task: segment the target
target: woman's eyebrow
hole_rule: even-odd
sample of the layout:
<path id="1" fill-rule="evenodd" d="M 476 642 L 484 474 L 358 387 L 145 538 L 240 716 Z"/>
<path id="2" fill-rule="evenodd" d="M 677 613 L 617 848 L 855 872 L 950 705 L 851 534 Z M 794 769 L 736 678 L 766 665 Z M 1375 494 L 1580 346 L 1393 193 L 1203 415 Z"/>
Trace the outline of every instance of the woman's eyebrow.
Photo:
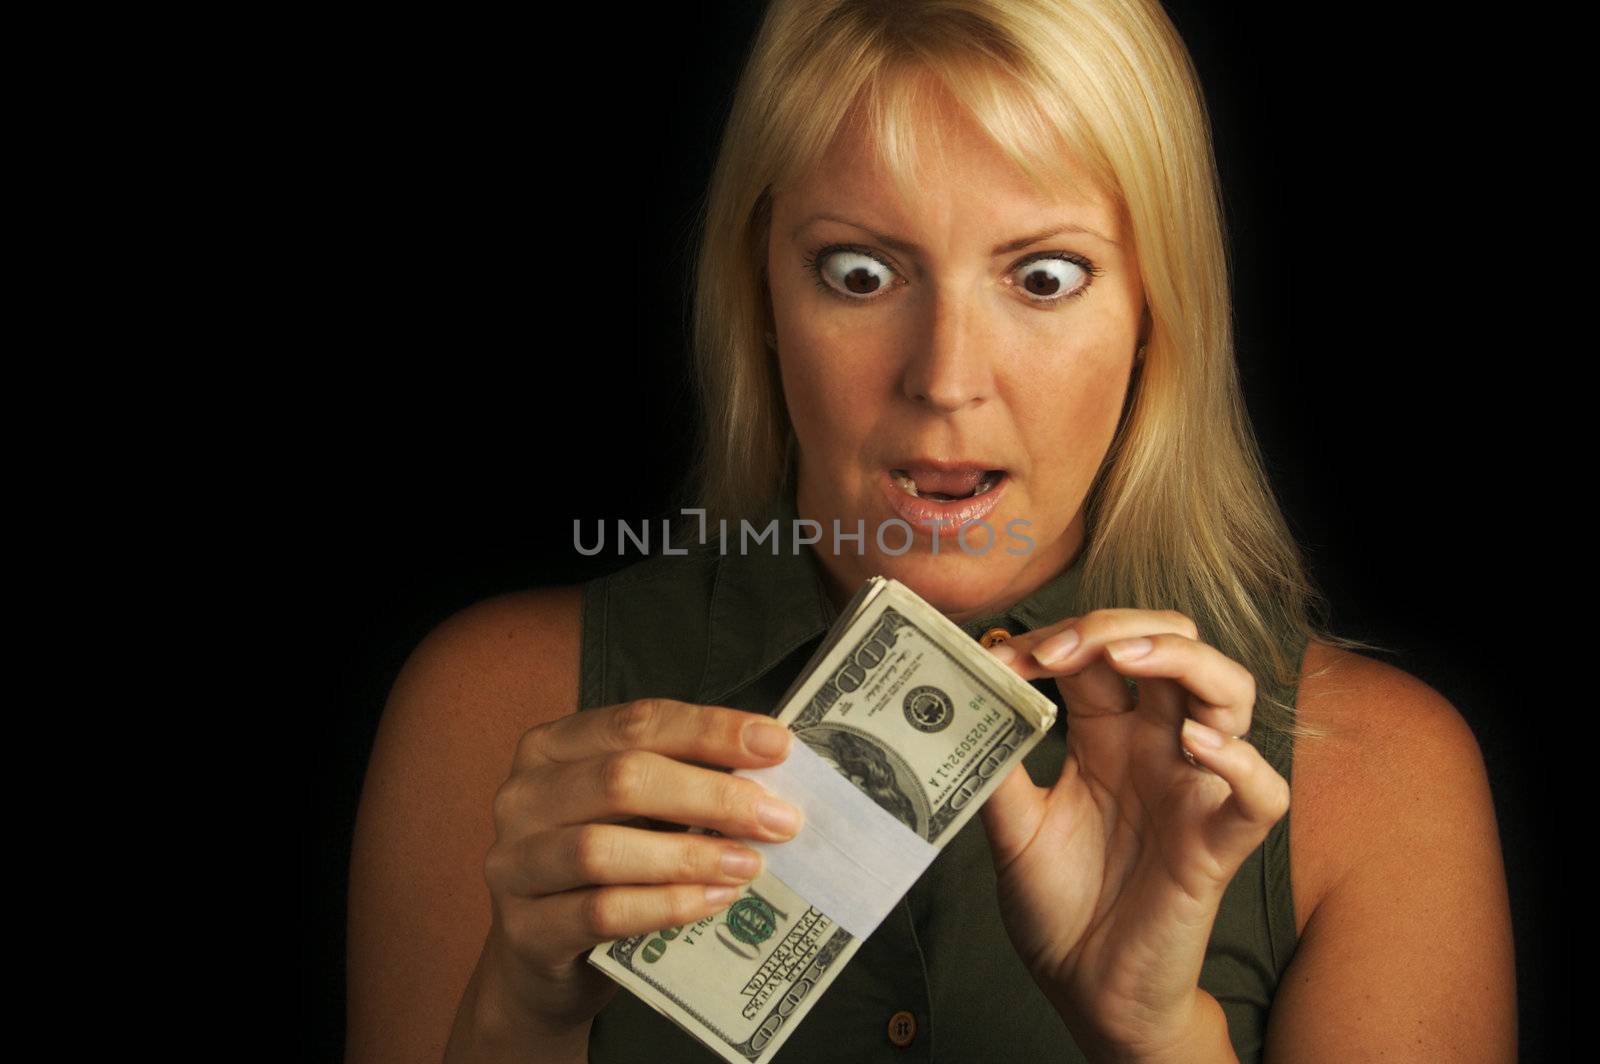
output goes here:
<path id="1" fill-rule="evenodd" d="M 1091 228 L 1073 223 L 1069 223 L 1051 227 L 1042 231 L 1006 242 L 994 248 L 992 254 L 996 256 L 1020 250 L 1054 236 L 1066 233 L 1077 233 L 1091 236 L 1113 246 L 1119 246 L 1116 241 Z M 869 227 L 836 215 L 823 213 L 811 216 L 794 229 L 793 237 L 797 238 L 802 230 L 815 222 L 828 220 L 867 232 L 876 241 L 894 250 L 918 255 L 922 251 L 917 245 L 903 239 L 875 232 Z"/>

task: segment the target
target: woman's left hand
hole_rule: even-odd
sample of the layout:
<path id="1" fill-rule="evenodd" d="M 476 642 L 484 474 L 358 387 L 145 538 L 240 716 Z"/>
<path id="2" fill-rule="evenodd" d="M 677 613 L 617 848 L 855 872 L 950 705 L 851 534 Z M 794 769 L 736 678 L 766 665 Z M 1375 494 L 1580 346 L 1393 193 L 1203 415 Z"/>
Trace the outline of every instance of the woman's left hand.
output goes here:
<path id="1" fill-rule="evenodd" d="M 1223 892 L 1237 871 L 1289 808 L 1289 786 L 1246 739 L 1257 690 L 1249 670 L 1201 641 L 1191 619 L 1171 611 L 1103 609 L 1013 638 L 990 650 L 1027 680 L 1054 675 L 1067 709 L 1067 751 L 1060 776 L 1052 788 L 1037 787 L 1019 763 L 981 809 L 996 864 L 1000 909 L 1010 938 L 1035 979 L 1086 1051 L 1137 1058 L 1179 1051 L 1201 1021 L 1200 969 Z M 1202 725 L 1198 736 L 1182 730 L 1187 716 Z M 1051 657 L 1071 636 L 1079 640 L 1063 657 Z M 1221 742 L 1212 750 L 1202 740 L 1209 733 Z M 1185 747 L 1203 768 L 1182 756 Z"/>

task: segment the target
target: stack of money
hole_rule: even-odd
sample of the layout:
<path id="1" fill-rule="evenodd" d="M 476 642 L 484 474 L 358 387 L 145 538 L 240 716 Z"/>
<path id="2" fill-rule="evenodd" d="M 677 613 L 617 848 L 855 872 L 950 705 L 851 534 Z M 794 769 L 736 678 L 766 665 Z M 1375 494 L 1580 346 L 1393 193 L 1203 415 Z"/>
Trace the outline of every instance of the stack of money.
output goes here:
<path id="1" fill-rule="evenodd" d="M 805 825 L 791 841 L 773 844 L 741 840 L 764 855 L 763 872 L 723 911 L 689 925 L 602 943 L 591 952 L 588 961 L 733 1064 L 761 1064 L 782 1046 L 870 934 L 937 854 L 1053 725 L 1057 707 L 902 583 L 878 575 L 864 583 L 781 701 L 775 717 L 796 733 L 789 757 L 775 768 L 738 771 L 805 811 Z"/>

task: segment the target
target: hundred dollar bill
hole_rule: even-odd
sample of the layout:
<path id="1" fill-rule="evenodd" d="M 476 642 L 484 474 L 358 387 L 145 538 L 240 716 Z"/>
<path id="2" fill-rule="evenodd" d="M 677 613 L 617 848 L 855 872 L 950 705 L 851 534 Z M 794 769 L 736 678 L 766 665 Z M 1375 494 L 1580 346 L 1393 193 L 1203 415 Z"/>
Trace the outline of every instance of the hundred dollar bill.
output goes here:
<path id="1" fill-rule="evenodd" d="M 864 795 L 933 847 L 940 848 L 963 827 L 1015 765 L 1044 737 L 1056 718 L 1055 704 L 993 657 L 942 614 L 900 582 L 877 575 L 863 584 L 783 698 L 775 716 Z M 725 910 L 691 924 L 599 944 L 588 961 L 732 1064 L 763 1064 L 780 1048 L 856 952 L 862 942 L 766 867 Z M 839 868 L 808 869 L 808 874 L 849 876 L 854 870 L 841 860 Z"/>

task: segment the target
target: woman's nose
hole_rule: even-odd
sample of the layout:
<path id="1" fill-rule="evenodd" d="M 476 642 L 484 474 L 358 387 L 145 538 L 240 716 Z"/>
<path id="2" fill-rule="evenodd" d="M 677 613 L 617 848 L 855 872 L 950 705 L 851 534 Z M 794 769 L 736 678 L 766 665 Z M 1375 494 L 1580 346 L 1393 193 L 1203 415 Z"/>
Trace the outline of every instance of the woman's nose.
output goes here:
<path id="1" fill-rule="evenodd" d="M 951 413 L 983 401 L 992 391 L 993 383 L 988 341 L 980 328 L 979 314 L 960 300 L 940 296 L 932 308 L 929 322 L 908 353 L 902 380 L 902 391 L 912 401 L 943 413 Z"/>

